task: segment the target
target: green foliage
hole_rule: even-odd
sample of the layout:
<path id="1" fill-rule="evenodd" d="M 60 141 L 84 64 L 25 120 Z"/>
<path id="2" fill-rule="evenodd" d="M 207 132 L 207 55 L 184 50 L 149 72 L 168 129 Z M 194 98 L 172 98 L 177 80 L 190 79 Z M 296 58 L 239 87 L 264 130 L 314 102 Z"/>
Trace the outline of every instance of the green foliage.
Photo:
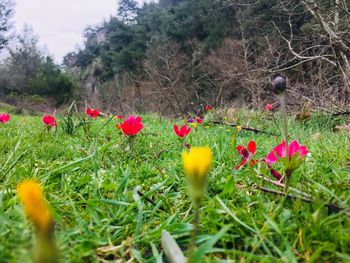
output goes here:
<path id="1" fill-rule="evenodd" d="M 73 92 L 75 88 L 75 84 L 72 80 L 67 74 L 63 73 L 59 66 L 54 63 L 51 57 L 47 57 L 41 59 L 38 71 L 29 81 L 29 94 L 39 94 L 37 95 L 53 97 L 58 106 L 66 102 L 70 99 Z"/>
<path id="2" fill-rule="evenodd" d="M 123 72 L 127 72 L 138 73 L 142 72 L 142 62 L 145 58 L 147 44 L 155 34 L 162 34 L 182 44 L 186 50 L 191 51 L 191 49 L 186 42 L 191 39 L 197 39 L 202 42 L 204 47 L 209 48 L 215 47 L 218 41 L 229 35 L 231 30 L 232 18 L 235 12 L 234 8 L 225 5 L 223 1 L 213 1 L 209 0 L 201 1 L 192 0 L 180 1 L 162 1 L 158 4 L 152 3 L 146 4 L 141 8 L 137 7 L 135 1 L 127 0 L 120 1 L 119 17 L 114 17 L 100 26 L 95 28 L 88 28 L 85 32 L 85 48 L 79 51 L 76 55 L 74 66 L 86 67 L 98 58 L 101 58 L 105 70 L 100 79 L 103 81 L 111 78 L 116 74 Z M 106 39 L 101 41 L 97 40 L 99 35 Z"/>
<path id="3" fill-rule="evenodd" d="M 27 262 L 33 243 L 33 230 L 26 219 L 15 192 L 16 185 L 25 178 L 37 178 L 41 182 L 54 216 L 57 242 L 63 262 L 97 262 L 107 260 L 127 260 L 134 256 L 145 262 L 154 262 L 162 257 L 160 242 L 161 233 L 164 228 L 174 237 L 186 255 L 192 227 L 191 201 L 188 196 L 185 178 L 182 171 L 181 154 L 183 150 L 172 130 L 172 124 L 184 121 L 167 119 L 159 116 L 146 115 L 143 119 L 145 130 L 133 140 L 133 149 L 128 148 L 128 140 L 115 129 L 116 120 L 100 118 L 91 121 L 91 130 L 96 136 L 94 141 L 88 139 L 81 128 L 72 136 L 58 128 L 64 124 L 59 117 L 57 133 L 43 133 L 42 117 L 26 117 L 13 115 L 9 123 L 0 126 L 0 137 L 7 140 L 0 140 L 0 191 L 1 195 L 0 226 L 0 258 L 12 262 Z M 334 213 L 324 208 L 325 203 L 332 202 L 350 209 L 349 163 L 350 157 L 348 133 L 333 133 L 322 116 L 313 116 L 308 125 L 290 119 L 290 135 L 308 147 L 312 155 L 293 176 L 291 186 L 312 194 L 315 201 L 311 205 L 298 199 L 294 201 L 258 191 L 254 186 L 263 184 L 249 165 L 238 171 L 233 169 L 242 159 L 230 145 L 233 128 L 213 124 L 208 128 L 201 126 L 191 132 L 188 142 L 193 146 L 209 145 L 214 153 L 214 164 L 209 177 L 208 196 L 203 202 L 199 232 L 196 242 L 198 250 L 195 256 L 206 262 L 235 261 L 240 262 L 348 262 L 350 250 L 349 216 L 345 213 Z M 252 139 L 257 140 L 256 160 L 263 157 L 283 138 L 261 134 L 255 134 L 243 130 L 238 133 L 237 145 L 245 145 Z M 241 124 L 274 132 L 272 121 L 262 114 L 246 114 Z M 223 192 L 228 177 L 232 178 L 230 192 Z M 318 138 L 312 138 L 315 132 L 321 132 Z M 327 127 L 316 125 L 321 120 Z M 346 124 L 349 119 L 341 119 Z"/>
<path id="4" fill-rule="evenodd" d="M 5 46 L 5 45 L 8 41 L 9 37 L 7 34 L 11 27 L 11 22 L 10 20 L 14 12 L 13 7 L 13 2 L 10 0 L 0 0 L 0 52 Z"/>
<path id="5" fill-rule="evenodd" d="M 17 35 L 17 44 L 9 49 L 10 54 L 1 66 L 0 85 L 0 92 L 8 96 L 11 94 L 15 94 L 22 97 L 35 95 L 52 98 L 55 102 L 56 106 L 60 105 L 70 100 L 75 88 L 75 83 L 69 75 L 65 73 L 59 65 L 55 64 L 52 57 L 43 55 L 38 46 L 38 39 L 35 35 L 31 27 L 26 26 L 21 34 Z"/>
<path id="6" fill-rule="evenodd" d="M 69 135 L 73 135 L 77 132 L 80 127 L 85 126 L 90 124 L 86 122 L 85 123 L 85 119 L 80 117 L 78 111 L 77 113 L 76 103 L 77 102 L 73 101 L 65 114 L 62 118 L 63 122 L 61 126 L 64 132 Z"/>

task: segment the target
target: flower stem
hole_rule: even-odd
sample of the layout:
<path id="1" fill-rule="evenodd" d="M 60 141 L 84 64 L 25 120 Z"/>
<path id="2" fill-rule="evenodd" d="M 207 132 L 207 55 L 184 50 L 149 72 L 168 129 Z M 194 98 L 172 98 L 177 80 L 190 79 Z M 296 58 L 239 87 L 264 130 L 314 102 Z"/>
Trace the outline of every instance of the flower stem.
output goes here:
<path id="1" fill-rule="evenodd" d="M 289 162 L 290 160 L 289 155 L 289 151 L 288 132 L 288 123 L 286 105 L 285 98 L 285 94 L 283 94 L 279 96 L 281 104 L 282 113 L 284 122 L 284 131 L 286 150 L 286 169 L 284 178 L 285 182 L 284 181 L 285 186 L 284 190 L 286 194 L 287 193 L 289 181 L 290 175 L 291 177 L 291 173 L 289 170 Z"/>
<path id="2" fill-rule="evenodd" d="M 284 94 L 280 96 L 280 99 L 282 112 L 284 124 L 284 132 L 286 147 L 286 154 L 288 162 L 289 162 L 289 155 L 288 138 L 288 124 L 287 113 L 285 100 L 285 96 Z"/>
<path id="3" fill-rule="evenodd" d="M 287 195 L 289 184 L 289 183 L 290 179 L 289 181 L 290 176 L 288 175 L 287 174 L 287 170 L 286 173 L 284 185 L 284 193 Z"/>
<path id="4" fill-rule="evenodd" d="M 189 250 L 187 263 L 193 263 L 193 261 L 192 259 L 195 245 L 195 241 L 197 234 L 199 226 L 200 216 L 200 205 L 201 201 L 200 200 L 196 200 L 195 202 L 194 200 L 194 213 L 193 228 L 192 233 Z"/>

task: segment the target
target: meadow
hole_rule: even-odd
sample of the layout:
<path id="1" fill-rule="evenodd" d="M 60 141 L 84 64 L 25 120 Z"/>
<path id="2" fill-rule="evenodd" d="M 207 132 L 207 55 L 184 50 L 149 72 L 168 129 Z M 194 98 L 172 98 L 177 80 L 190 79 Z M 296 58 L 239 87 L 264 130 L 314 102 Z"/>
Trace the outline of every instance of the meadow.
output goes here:
<path id="1" fill-rule="evenodd" d="M 174 238 L 185 253 L 191 236 L 193 212 L 182 164 L 181 153 L 186 150 L 173 132 L 173 124 L 185 124 L 187 120 L 166 118 L 155 114 L 141 115 L 144 128 L 131 142 L 116 127 L 118 118 L 99 117 L 91 121 L 91 130 L 87 133 L 81 128 L 71 135 L 62 130 L 64 124 L 63 117 L 57 116 L 57 130 L 48 132 L 42 122 L 42 116 L 25 116 L 12 114 L 9 122 L 0 126 L 0 262 L 31 262 L 30 256 L 35 234 L 16 193 L 17 184 L 25 179 L 34 178 L 41 183 L 55 222 L 55 237 L 62 262 L 166 262 L 160 242 L 162 230 L 167 230 Z M 221 119 L 230 122 L 237 121 L 243 126 L 253 127 L 270 133 L 257 133 L 221 124 L 214 124 L 207 120 L 197 127 L 192 129 L 185 142 L 192 146 L 209 146 L 213 153 L 213 165 L 209 174 L 208 189 L 200 210 L 200 221 L 196 244 L 203 252 L 202 262 L 350 262 L 350 223 L 349 219 L 350 197 L 350 132 L 333 132 L 333 126 L 348 123 L 347 118 L 313 114 L 309 120 L 299 122 L 292 115 L 289 119 L 289 136 L 307 147 L 309 154 L 292 176 L 290 186 L 311 196 L 313 201 L 309 204 L 299 198 L 293 199 L 260 190 L 261 187 L 284 191 L 279 187 L 257 177 L 257 166 L 246 165 L 238 169 L 234 168 L 243 160 L 234 146 L 247 144 L 253 139 L 257 146 L 255 158 L 259 160 L 267 155 L 282 139 L 271 117 L 264 113 L 240 109 L 231 117 Z M 326 204 L 333 204 L 342 209 L 327 208 Z M 282 123 L 277 113 L 277 123 Z"/>

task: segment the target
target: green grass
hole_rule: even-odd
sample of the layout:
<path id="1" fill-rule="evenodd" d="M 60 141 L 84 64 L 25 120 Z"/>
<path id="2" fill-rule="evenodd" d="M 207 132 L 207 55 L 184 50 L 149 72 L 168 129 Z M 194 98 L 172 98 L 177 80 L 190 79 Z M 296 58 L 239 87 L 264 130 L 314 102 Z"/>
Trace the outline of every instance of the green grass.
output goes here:
<path id="1" fill-rule="evenodd" d="M 59 127 L 56 133 L 45 133 L 40 117 L 13 116 L 10 122 L 0 127 L 0 262 L 30 262 L 29 257 L 33 241 L 33 228 L 26 219 L 21 205 L 16 195 L 16 184 L 27 178 L 36 178 L 43 184 L 46 197 L 52 209 L 56 224 L 56 238 L 60 250 L 62 262 L 96 262 L 103 259 L 135 257 L 139 262 L 165 262 L 160 244 L 161 231 L 165 229 L 171 233 L 185 252 L 190 238 L 192 217 L 191 206 L 182 169 L 181 156 L 182 149 L 172 130 L 173 120 L 153 115 L 147 115 L 142 119 L 145 127 L 141 134 L 137 136 L 130 149 L 126 138 L 120 135 L 114 126 L 114 120 L 101 129 L 108 119 L 94 119 L 90 138 L 81 129 L 73 136 L 65 134 Z M 204 125 L 191 132 L 188 142 L 193 146 L 210 146 L 214 152 L 215 162 L 209 178 L 208 195 L 202 203 L 200 229 L 197 239 L 198 247 L 226 226 L 228 230 L 205 256 L 203 262 L 350 262 L 350 218 L 345 212 L 331 213 L 324 207 L 325 202 L 335 203 L 345 208 L 350 208 L 350 137 L 348 133 L 333 133 L 330 128 L 346 120 L 315 115 L 310 121 L 303 123 L 290 120 L 291 136 L 307 146 L 312 154 L 292 176 L 291 186 L 312 194 L 315 200 L 311 205 L 298 200 L 293 201 L 257 190 L 255 186 L 263 184 L 256 176 L 253 168 L 247 166 L 237 172 L 233 169 L 241 160 L 230 144 L 233 128 L 216 125 L 206 129 Z M 257 158 L 263 158 L 271 148 L 282 141 L 281 137 L 242 131 L 238 133 L 237 144 L 245 144 L 253 139 L 258 143 Z M 272 121 L 257 113 L 249 113 L 243 124 L 275 133 L 275 128 Z M 98 256 L 97 249 L 115 245 L 112 255 Z M 138 191 L 153 200 L 154 205 L 140 195 Z M 321 133 L 319 137 L 313 136 L 317 132 Z"/>

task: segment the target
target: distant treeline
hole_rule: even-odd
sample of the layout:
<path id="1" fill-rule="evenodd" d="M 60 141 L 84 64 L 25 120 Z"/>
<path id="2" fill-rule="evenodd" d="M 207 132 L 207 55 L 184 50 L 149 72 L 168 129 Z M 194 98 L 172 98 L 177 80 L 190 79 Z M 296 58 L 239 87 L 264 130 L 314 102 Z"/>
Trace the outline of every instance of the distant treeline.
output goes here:
<path id="1" fill-rule="evenodd" d="M 34 104 L 46 104 L 50 108 L 59 106 L 68 102 L 76 93 L 76 84 L 72 79 L 71 75 L 66 73 L 62 66 L 56 64 L 51 56 L 44 53 L 38 46 L 38 39 L 30 26 L 25 26 L 22 32 L 13 35 L 12 28 L 12 22 L 15 6 L 13 1 L 9 0 L 0 0 L 0 51 L 5 58 L 0 64 L 0 100 L 13 104 L 21 104 L 28 102 Z"/>
<path id="2" fill-rule="evenodd" d="M 262 107 L 265 100 L 272 100 L 270 90 L 270 77 L 278 73 L 283 73 L 289 77 L 291 88 L 290 104 L 299 104 L 307 101 L 316 105 L 328 106 L 336 102 L 346 103 L 349 97 L 350 57 L 349 0 L 213 0 L 161 0 L 157 3 L 149 3 L 139 7 L 134 0 L 120 0 L 117 16 L 111 18 L 100 26 L 90 27 L 85 30 L 85 47 L 77 53 L 70 53 L 64 58 L 64 63 L 78 78 L 87 98 L 94 103 L 107 107 L 142 111 L 153 110 L 174 114 L 194 110 L 202 103 L 209 103 L 215 106 L 236 103 Z"/>
<path id="3" fill-rule="evenodd" d="M 261 107 L 268 101 L 274 100 L 271 91 L 270 77 L 281 72 L 288 77 L 290 86 L 289 103 L 298 107 L 306 102 L 314 106 L 346 105 L 350 99 L 350 0 L 161 0 L 156 3 L 147 3 L 140 7 L 135 0 L 120 0 L 117 14 L 97 26 L 89 27 L 84 31 L 85 43 L 81 50 L 67 54 L 64 59 L 65 70 L 77 81 L 76 94 L 94 106 L 116 111 L 158 111 L 168 114 L 176 114 L 196 110 L 203 103 L 217 106 L 234 104 Z"/>

